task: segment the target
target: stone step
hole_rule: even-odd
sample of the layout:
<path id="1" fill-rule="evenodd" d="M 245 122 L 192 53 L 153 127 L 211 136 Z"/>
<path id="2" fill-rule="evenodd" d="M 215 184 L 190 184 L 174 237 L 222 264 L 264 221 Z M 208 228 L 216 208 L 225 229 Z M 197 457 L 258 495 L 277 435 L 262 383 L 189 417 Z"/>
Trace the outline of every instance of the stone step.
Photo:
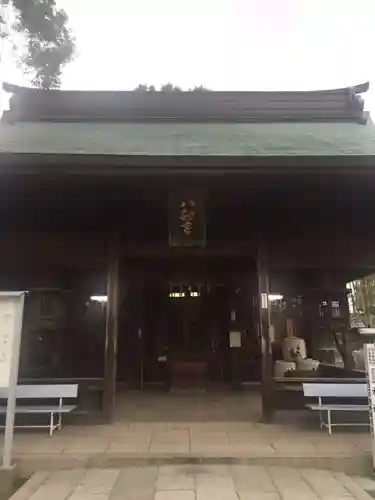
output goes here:
<path id="1" fill-rule="evenodd" d="M 68 455 L 63 453 L 58 455 L 37 455 L 29 456 L 25 455 L 16 457 L 15 461 L 18 469 L 25 475 L 41 470 L 72 469 L 79 467 L 84 468 L 118 468 L 134 466 L 140 467 L 151 466 L 179 465 L 184 464 L 196 465 L 200 464 L 213 465 L 242 465 L 265 466 L 281 466 L 299 469 L 308 468 L 315 468 L 330 471 L 334 471 L 365 476 L 374 473 L 371 455 L 339 456 L 285 456 L 281 455 L 270 457 L 235 457 L 183 454 L 143 454 L 109 453 L 81 454 Z"/>

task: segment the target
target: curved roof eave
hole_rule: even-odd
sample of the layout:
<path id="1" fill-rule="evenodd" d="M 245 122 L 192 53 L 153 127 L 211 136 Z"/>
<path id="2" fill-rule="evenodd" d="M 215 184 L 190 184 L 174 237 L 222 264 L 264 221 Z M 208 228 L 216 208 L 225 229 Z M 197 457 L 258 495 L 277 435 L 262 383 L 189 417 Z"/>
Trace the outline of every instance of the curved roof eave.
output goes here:
<path id="1" fill-rule="evenodd" d="M 15 94 L 29 94 L 37 92 L 60 93 L 101 93 L 108 93 L 112 94 L 114 93 L 119 94 L 117 93 L 134 92 L 132 91 L 115 91 L 103 90 L 99 91 L 85 90 L 60 90 L 56 89 L 46 90 L 35 88 L 15 85 L 7 82 L 4 82 L 2 86 L 4 91 Z M 314 90 L 295 91 L 218 91 L 216 92 L 235 93 L 251 93 L 268 94 L 291 93 L 289 94 L 298 93 L 315 94 L 323 92 L 341 92 L 344 90 L 349 90 L 357 94 L 367 92 L 369 89 L 370 82 L 368 81 L 352 86 L 339 88 Z"/>

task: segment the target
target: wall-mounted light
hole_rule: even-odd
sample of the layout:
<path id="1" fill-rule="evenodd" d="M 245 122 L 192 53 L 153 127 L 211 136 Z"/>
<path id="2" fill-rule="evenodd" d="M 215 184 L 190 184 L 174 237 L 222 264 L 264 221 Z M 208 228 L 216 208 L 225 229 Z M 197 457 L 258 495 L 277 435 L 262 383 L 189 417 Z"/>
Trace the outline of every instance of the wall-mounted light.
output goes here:
<path id="1" fill-rule="evenodd" d="M 269 294 L 268 299 L 269 297 L 269 301 L 274 302 L 274 301 L 278 301 L 283 299 L 283 295 L 279 294 Z"/>
<path id="2" fill-rule="evenodd" d="M 102 303 L 106 303 L 108 300 L 108 299 L 107 295 L 94 295 L 90 297 L 90 300 L 96 302 Z"/>

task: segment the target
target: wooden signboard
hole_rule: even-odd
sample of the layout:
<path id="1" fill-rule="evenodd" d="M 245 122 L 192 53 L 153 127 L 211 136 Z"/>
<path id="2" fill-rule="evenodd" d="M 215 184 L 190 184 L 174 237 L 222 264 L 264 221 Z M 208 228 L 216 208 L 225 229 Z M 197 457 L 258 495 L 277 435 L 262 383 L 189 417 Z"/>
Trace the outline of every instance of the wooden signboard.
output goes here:
<path id="1" fill-rule="evenodd" d="M 170 196 L 169 203 L 169 242 L 170 246 L 179 247 L 191 247 L 195 246 L 202 247 L 206 246 L 206 221 L 205 198 L 203 194 L 192 191 L 176 192 Z"/>

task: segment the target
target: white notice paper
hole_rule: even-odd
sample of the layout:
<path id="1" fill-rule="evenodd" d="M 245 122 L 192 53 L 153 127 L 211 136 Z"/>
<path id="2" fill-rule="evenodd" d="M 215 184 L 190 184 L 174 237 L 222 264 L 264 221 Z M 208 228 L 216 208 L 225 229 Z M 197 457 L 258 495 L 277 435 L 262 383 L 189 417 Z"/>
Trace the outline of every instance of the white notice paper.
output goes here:
<path id="1" fill-rule="evenodd" d="M 242 338 L 241 331 L 230 331 L 229 335 L 230 339 L 230 348 L 241 348 L 242 344 Z"/>

